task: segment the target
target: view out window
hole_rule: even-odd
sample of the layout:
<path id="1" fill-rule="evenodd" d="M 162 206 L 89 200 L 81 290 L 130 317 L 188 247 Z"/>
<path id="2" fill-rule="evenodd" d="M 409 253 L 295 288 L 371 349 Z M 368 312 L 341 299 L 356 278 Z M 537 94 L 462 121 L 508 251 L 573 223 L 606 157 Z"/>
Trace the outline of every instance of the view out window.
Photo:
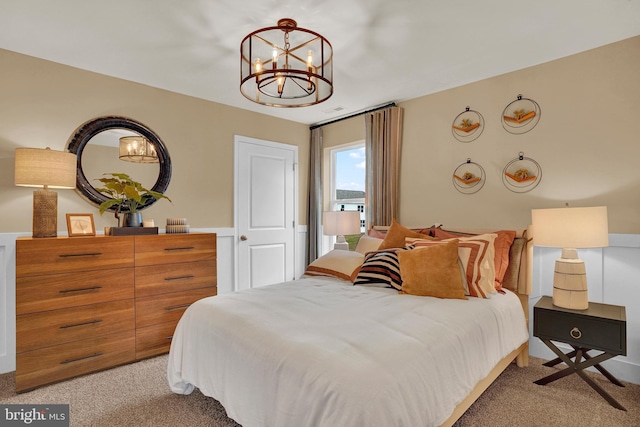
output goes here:
<path id="1" fill-rule="evenodd" d="M 365 216 L 364 212 L 365 202 L 365 149 L 364 142 L 360 142 L 343 146 L 331 150 L 331 173 L 332 177 L 331 188 L 331 207 L 333 210 L 360 211 L 361 232 L 365 232 Z"/>

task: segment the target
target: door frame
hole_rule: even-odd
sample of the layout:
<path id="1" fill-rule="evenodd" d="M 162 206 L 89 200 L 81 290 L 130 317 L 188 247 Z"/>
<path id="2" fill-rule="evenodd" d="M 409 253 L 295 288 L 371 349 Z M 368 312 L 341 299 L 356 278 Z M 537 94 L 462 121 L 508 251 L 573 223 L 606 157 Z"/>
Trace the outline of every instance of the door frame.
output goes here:
<path id="1" fill-rule="evenodd" d="M 238 282 L 239 276 L 239 232 L 238 227 L 239 221 L 238 217 L 239 213 L 238 204 L 239 186 L 238 188 L 239 176 L 239 162 L 240 162 L 238 146 L 242 143 L 248 143 L 258 145 L 264 147 L 285 150 L 289 150 L 293 152 L 293 166 L 294 170 L 293 185 L 294 189 L 293 200 L 293 216 L 294 220 L 293 229 L 293 256 L 294 278 L 295 279 L 299 257 L 298 250 L 298 244 L 297 227 L 299 223 L 299 171 L 298 164 L 299 160 L 298 153 L 298 146 L 294 145 L 277 142 L 238 135 L 234 135 L 234 212 L 233 216 L 234 220 L 233 234 L 234 241 L 233 245 L 234 251 L 234 278 L 233 291 L 239 290 Z"/>

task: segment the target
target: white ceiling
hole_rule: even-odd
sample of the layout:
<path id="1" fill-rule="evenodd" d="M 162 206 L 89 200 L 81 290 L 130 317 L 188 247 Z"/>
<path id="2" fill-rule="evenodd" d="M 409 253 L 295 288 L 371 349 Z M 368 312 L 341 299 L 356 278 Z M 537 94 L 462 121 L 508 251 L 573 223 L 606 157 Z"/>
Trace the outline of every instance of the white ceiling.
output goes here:
<path id="1" fill-rule="evenodd" d="M 640 0 L 242 0 L 0 0 L 0 48 L 233 106 L 308 124 L 323 122 L 391 101 L 403 101 L 542 63 L 635 36 L 640 35 Z M 299 26 L 318 32 L 329 40 L 334 50 L 334 95 L 325 102 L 311 107 L 281 109 L 254 104 L 239 93 L 239 45 L 243 37 L 256 29 L 274 25 L 283 16 L 295 19 Z"/>

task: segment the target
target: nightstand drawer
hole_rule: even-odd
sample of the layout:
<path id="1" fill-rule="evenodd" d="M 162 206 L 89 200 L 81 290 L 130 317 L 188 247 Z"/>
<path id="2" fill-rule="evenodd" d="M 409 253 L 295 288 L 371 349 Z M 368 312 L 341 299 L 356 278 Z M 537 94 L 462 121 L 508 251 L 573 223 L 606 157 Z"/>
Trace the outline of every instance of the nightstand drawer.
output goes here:
<path id="1" fill-rule="evenodd" d="M 588 311 L 583 312 L 572 310 L 550 309 L 534 306 L 534 336 L 586 348 L 603 351 L 617 355 L 626 355 L 626 322 L 624 321 L 590 315 Z"/>

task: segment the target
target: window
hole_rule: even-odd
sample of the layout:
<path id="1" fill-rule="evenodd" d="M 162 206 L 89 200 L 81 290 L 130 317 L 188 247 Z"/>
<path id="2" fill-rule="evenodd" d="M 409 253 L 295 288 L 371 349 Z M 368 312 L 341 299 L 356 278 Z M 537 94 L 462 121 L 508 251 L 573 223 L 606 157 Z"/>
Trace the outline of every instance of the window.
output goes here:
<path id="1" fill-rule="evenodd" d="M 361 233 L 365 231 L 365 217 L 364 213 L 365 203 L 365 150 L 364 141 L 346 145 L 331 149 L 331 194 L 330 207 L 334 210 L 356 210 L 360 212 Z"/>

